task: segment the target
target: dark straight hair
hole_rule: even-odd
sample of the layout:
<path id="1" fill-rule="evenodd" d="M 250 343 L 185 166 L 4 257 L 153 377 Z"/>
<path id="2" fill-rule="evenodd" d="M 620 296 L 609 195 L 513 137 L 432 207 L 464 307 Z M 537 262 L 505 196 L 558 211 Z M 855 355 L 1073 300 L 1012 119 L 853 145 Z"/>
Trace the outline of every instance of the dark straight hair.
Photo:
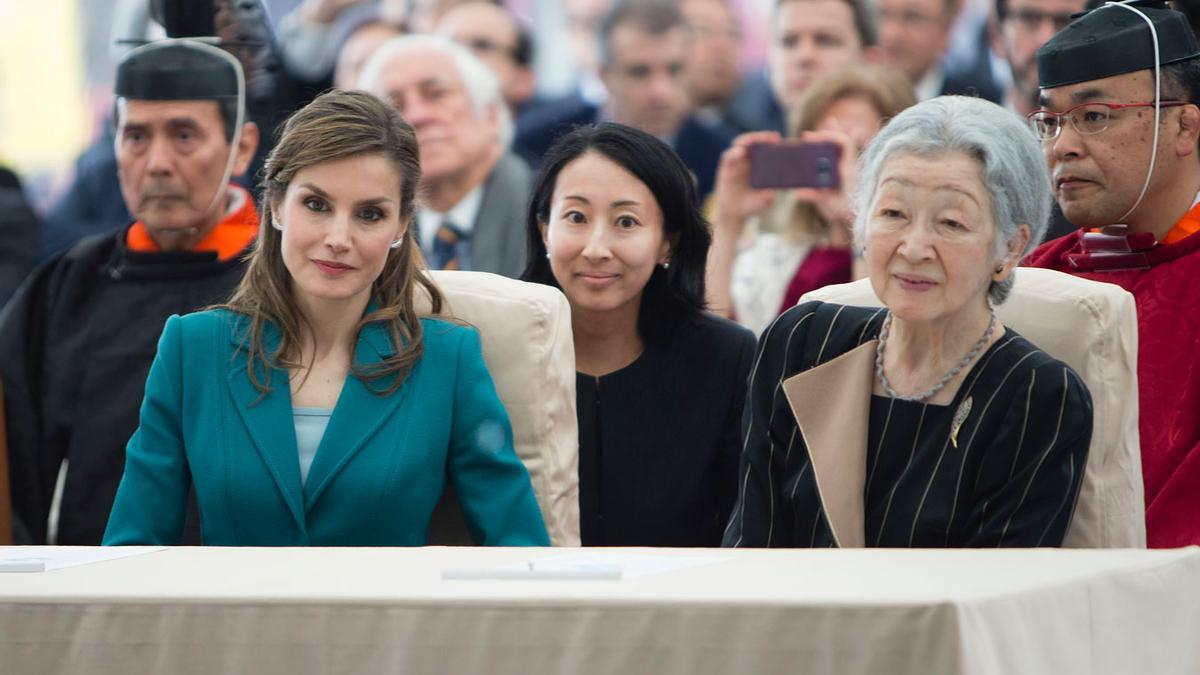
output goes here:
<path id="1" fill-rule="evenodd" d="M 663 215 L 664 236 L 671 240 L 668 269 L 656 266 L 643 292 L 638 319 L 639 334 L 644 341 L 672 340 L 678 331 L 702 312 L 705 306 L 705 265 L 711 241 L 710 227 L 698 208 L 695 182 L 689 170 L 671 148 L 657 137 L 631 127 L 614 123 L 601 123 L 576 128 L 559 139 L 547 153 L 535 182 L 526 223 L 527 230 L 528 262 L 521 279 L 559 287 L 550 267 L 539 225 L 549 222 L 551 203 L 558 175 L 566 165 L 588 152 L 597 153 L 619 165 L 639 179 L 656 198 Z"/>

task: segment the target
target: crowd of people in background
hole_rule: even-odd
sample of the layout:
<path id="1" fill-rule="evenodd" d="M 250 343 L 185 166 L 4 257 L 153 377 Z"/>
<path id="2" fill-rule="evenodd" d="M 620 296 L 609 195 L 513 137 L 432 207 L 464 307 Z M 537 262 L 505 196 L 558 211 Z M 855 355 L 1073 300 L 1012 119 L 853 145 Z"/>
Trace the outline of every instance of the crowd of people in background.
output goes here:
<path id="1" fill-rule="evenodd" d="M 454 483 L 479 544 L 548 544 L 546 532 L 472 328 L 416 315 L 411 297 L 419 286 L 440 302 L 425 270 L 483 271 L 561 289 L 570 306 L 576 363 L 581 531 L 583 545 L 690 546 L 1059 546 L 1069 526 L 1092 439 L 1092 398 L 1076 373 L 995 319 L 1023 263 L 1124 286 L 1138 302 L 1141 437 L 1149 546 L 1200 544 L 1200 322 L 1194 321 L 1200 264 L 1200 3 L 1145 0 L 1122 6 L 1079 0 L 992 0 L 974 23 L 960 0 L 773 0 L 766 20 L 766 65 L 744 70 L 739 60 L 748 26 L 730 0 L 565 0 L 567 60 L 578 74 L 568 95 L 549 97 L 537 86 L 535 24 L 503 3 L 478 0 L 299 0 L 279 18 L 258 2 L 150 2 L 150 14 L 168 37 L 133 48 L 118 65 L 110 125 L 79 157 L 70 185 L 46 213 L 34 214 L 14 173 L 0 168 L 0 368 L 17 541 L 38 544 L 160 543 L 420 545 L 443 484 Z M 823 460 L 830 437 L 803 407 L 829 389 L 828 366 L 849 357 L 862 367 L 863 420 L 835 420 L 862 438 L 868 479 L 856 510 L 840 508 Z M 764 188 L 754 170 L 755 152 L 799 143 L 828 148 L 829 184 Z M 812 290 L 868 277 L 884 311 L 797 302 Z M 974 36 L 974 59 L 949 58 L 955 30 Z M 407 433 L 406 465 L 385 442 Z M 379 516 L 383 499 L 401 503 L 402 519 Z M 376 430 L 339 463 L 362 425 Z"/>

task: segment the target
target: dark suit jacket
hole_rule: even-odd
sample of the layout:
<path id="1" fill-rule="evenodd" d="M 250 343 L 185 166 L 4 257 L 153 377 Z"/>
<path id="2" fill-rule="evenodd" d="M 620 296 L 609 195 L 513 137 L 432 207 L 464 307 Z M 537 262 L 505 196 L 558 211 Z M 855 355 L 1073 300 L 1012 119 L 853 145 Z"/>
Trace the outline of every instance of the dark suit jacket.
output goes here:
<path id="1" fill-rule="evenodd" d="M 727 107 L 727 116 L 740 120 L 749 127 L 745 130 L 772 130 L 786 136 L 786 122 L 784 112 L 777 101 L 771 88 L 765 70 L 747 76 Z"/>
<path id="2" fill-rule="evenodd" d="M 756 547 L 895 546 L 922 547 L 1059 546 L 1070 522 L 1085 467 L 1092 428 L 1092 399 L 1078 375 L 1010 330 L 975 360 L 949 407 L 872 396 L 877 339 L 886 310 L 810 302 L 789 309 L 763 333 L 751 374 L 743 428 L 744 445 L 739 478 L 739 497 L 725 534 L 724 545 Z M 891 424 L 905 433 L 888 433 Z"/>
<path id="3" fill-rule="evenodd" d="M 2 309 L 24 279 L 33 270 L 39 225 L 38 219 L 28 201 L 16 176 L 6 169 L 0 167 L 0 309 Z"/>
<path id="4" fill-rule="evenodd" d="M 524 268 L 526 254 L 525 221 L 532 180 L 530 169 L 519 157 L 510 153 L 501 157 L 486 181 L 479 211 L 474 224 L 470 242 L 471 270 L 495 273 L 517 279 Z"/>
<path id="5" fill-rule="evenodd" d="M 577 374 L 577 411 L 579 426 L 580 525 L 583 546 L 718 546 L 737 492 L 736 478 L 740 436 L 740 421 L 754 346 L 754 334 L 729 320 L 705 314 L 683 326 L 671 338 L 647 340 L 642 354 L 630 365 L 601 377 Z"/>
<path id="6" fill-rule="evenodd" d="M 545 154 L 560 137 L 575 127 L 600 122 L 600 108 L 577 98 L 569 98 L 557 105 L 548 106 L 527 116 L 517 130 L 516 146 L 520 154 L 534 167 L 539 167 Z M 672 147 L 697 179 L 698 196 L 702 199 L 713 190 L 716 172 L 721 153 L 730 145 L 736 133 L 724 127 L 711 124 L 693 116 L 687 116 L 677 131 L 672 142 Z"/>
<path id="7" fill-rule="evenodd" d="M 975 72 L 965 72 L 957 73 L 947 72 L 944 77 L 941 95 L 958 95 L 981 98 L 999 104 L 1002 99 L 1002 90 L 989 78 L 985 79 Z"/>

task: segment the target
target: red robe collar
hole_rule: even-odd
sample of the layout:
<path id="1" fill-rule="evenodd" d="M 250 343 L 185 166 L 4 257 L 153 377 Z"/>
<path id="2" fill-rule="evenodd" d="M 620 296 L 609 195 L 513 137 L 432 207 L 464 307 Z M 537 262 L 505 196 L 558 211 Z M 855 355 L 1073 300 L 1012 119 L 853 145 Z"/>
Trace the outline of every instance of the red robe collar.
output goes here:
<path id="1" fill-rule="evenodd" d="M 1174 227 L 1161 244 L 1151 233 L 1136 233 L 1128 235 L 1108 235 L 1081 229 L 1041 245 L 1027 257 L 1024 264 L 1035 267 L 1045 267 L 1073 273 L 1080 272 L 1111 272 L 1129 270 L 1148 269 L 1162 263 L 1171 261 L 1200 249 L 1200 204 L 1196 204 Z"/>

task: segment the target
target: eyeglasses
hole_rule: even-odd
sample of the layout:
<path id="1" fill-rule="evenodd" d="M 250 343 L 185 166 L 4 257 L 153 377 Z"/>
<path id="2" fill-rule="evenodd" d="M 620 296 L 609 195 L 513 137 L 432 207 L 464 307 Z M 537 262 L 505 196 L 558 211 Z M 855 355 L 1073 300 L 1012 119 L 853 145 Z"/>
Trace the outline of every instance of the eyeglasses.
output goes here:
<path id="1" fill-rule="evenodd" d="M 1006 13 L 1003 19 L 1015 21 L 1023 30 L 1031 32 L 1038 30 L 1044 22 L 1051 22 L 1055 32 L 1060 31 L 1068 25 L 1072 19 L 1071 13 L 1048 13 L 1032 9 L 1023 9 Z"/>
<path id="2" fill-rule="evenodd" d="M 1108 128 L 1112 111 L 1130 108 L 1155 107 L 1153 102 L 1123 104 L 1101 103 L 1087 103 L 1074 106 L 1063 112 L 1041 109 L 1031 112 L 1027 116 L 1030 126 L 1039 138 L 1044 141 L 1053 140 L 1059 136 L 1063 127 L 1062 118 L 1067 118 L 1077 133 L 1084 135 L 1092 135 L 1100 133 Z M 1185 101 L 1160 101 L 1159 107 L 1174 107 L 1190 104 Z"/>
<path id="3" fill-rule="evenodd" d="M 500 53 L 511 58 L 515 59 L 515 49 L 495 42 L 486 38 L 469 38 L 462 43 L 477 55 L 492 53 Z"/>

